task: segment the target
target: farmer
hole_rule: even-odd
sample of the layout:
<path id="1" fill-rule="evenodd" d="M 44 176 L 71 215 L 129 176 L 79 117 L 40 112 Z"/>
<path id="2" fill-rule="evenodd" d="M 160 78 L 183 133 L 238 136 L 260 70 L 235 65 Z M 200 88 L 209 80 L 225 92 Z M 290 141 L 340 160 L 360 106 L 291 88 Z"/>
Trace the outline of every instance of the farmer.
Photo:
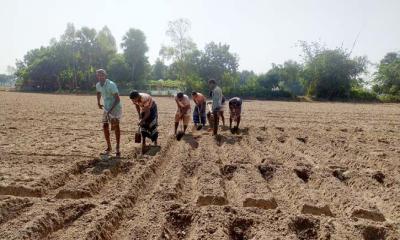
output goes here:
<path id="1" fill-rule="evenodd" d="M 206 99 L 203 94 L 193 91 L 192 94 L 192 98 L 195 104 L 195 107 L 193 113 L 193 121 L 197 129 L 201 129 L 200 128 L 205 126 L 206 120 Z M 199 124 L 199 128 L 198 126 Z"/>
<path id="2" fill-rule="evenodd" d="M 217 137 L 219 120 L 220 111 L 222 107 L 222 98 L 223 96 L 221 88 L 217 86 L 216 82 L 214 79 L 210 79 L 209 82 L 208 82 L 212 97 L 212 111 L 214 118 L 213 129 L 213 135 Z"/>
<path id="3" fill-rule="evenodd" d="M 116 142 L 116 157 L 120 157 L 120 129 L 119 124 L 122 114 L 122 107 L 117 86 L 113 81 L 107 79 L 107 75 L 106 71 L 102 69 L 98 69 L 96 72 L 96 77 L 98 81 L 96 85 L 97 99 L 99 109 L 104 109 L 102 118 L 104 135 L 107 143 L 107 149 L 101 154 L 109 155 L 112 149 L 111 144 L 110 137 L 109 124 L 111 124 L 111 130 L 115 130 Z M 102 97 L 104 106 L 99 102 Z"/>
<path id="4" fill-rule="evenodd" d="M 144 93 L 140 93 L 134 90 L 130 94 L 130 98 L 132 102 L 135 106 L 139 117 L 139 122 L 140 130 L 142 137 L 142 152 L 144 155 L 146 148 L 146 138 L 150 138 L 156 147 L 157 144 L 158 134 L 157 126 L 158 128 L 158 114 L 156 102 L 154 100 L 149 94 Z"/>
<path id="5" fill-rule="evenodd" d="M 183 122 L 183 128 L 184 126 L 183 135 L 186 131 L 187 127 L 190 120 L 190 116 L 191 110 L 190 101 L 189 97 L 181 92 L 180 92 L 175 96 L 175 100 L 177 104 L 177 111 L 175 115 L 175 125 L 174 132 L 175 136 L 177 133 L 177 129 L 179 125 L 180 120 L 184 121 Z"/>
<path id="6" fill-rule="evenodd" d="M 238 132 L 240 122 L 241 118 L 242 103 L 242 99 L 238 97 L 234 97 L 229 100 L 230 119 L 230 126 L 229 126 L 232 133 Z M 232 122 L 235 121 L 236 123 L 236 125 L 233 129 L 232 126 Z"/>

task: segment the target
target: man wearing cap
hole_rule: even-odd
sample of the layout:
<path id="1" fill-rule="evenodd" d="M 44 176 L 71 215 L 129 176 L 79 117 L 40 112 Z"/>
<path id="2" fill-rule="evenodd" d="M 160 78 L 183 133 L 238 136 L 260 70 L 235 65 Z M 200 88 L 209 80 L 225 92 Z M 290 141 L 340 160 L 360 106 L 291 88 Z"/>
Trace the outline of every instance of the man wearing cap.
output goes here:
<path id="1" fill-rule="evenodd" d="M 112 150 L 110 138 L 109 124 L 111 124 L 111 130 L 115 130 L 116 142 L 116 157 L 120 157 L 120 129 L 119 124 L 122 114 L 122 107 L 117 86 L 113 81 L 107 79 L 107 75 L 106 71 L 102 69 L 98 69 L 96 72 L 96 77 L 98 81 L 96 85 L 97 101 L 99 109 L 104 109 L 102 118 L 103 128 L 104 135 L 107 143 L 107 149 L 102 153 L 105 155 L 109 155 Z M 103 97 L 103 106 L 100 101 Z"/>

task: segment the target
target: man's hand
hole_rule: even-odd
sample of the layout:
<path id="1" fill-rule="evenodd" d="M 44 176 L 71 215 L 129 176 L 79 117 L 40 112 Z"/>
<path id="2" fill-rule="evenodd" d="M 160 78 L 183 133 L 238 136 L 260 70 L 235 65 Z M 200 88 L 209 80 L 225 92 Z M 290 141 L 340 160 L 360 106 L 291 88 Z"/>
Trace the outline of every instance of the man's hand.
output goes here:
<path id="1" fill-rule="evenodd" d="M 102 106 L 99 102 L 98 105 L 99 109 L 103 109 L 103 104 Z"/>

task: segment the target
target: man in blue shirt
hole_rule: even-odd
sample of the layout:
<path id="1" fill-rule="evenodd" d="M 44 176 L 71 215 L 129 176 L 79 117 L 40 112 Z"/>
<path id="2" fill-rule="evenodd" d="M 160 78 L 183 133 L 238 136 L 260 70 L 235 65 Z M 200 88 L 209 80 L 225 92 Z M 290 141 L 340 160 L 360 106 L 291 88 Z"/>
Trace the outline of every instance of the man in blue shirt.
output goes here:
<path id="1" fill-rule="evenodd" d="M 96 72 L 96 77 L 98 81 L 96 85 L 98 107 L 104 110 L 102 118 L 104 135 L 107 143 L 107 148 L 103 154 L 108 155 L 112 150 L 110 138 L 109 123 L 111 123 L 111 130 L 115 130 L 116 142 L 116 156 L 120 158 L 120 129 L 119 124 L 122 114 L 122 103 L 121 105 L 118 89 L 115 83 L 107 78 L 107 74 L 105 70 L 99 68 Z M 99 102 L 102 97 L 104 106 Z"/>

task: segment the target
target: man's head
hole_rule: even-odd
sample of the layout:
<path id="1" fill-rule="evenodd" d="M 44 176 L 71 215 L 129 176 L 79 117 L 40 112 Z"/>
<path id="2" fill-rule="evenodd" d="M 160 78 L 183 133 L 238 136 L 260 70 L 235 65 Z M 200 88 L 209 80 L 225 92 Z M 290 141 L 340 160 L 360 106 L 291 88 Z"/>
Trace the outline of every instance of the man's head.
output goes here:
<path id="1" fill-rule="evenodd" d="M 210 89 L 214 89 L 216 87 L 216 83 L 215 79 L 210 79 L 208 82 L 209 87 Z"/>
<path id="2" fill-rule="evenodd" d="M 192 94 L 193 97 L 196 97 L 197 96 L 197 92 L 193 91 Z"/>
<path id="3" fill-rule="evenodd" d="M 179 92 L 177 95 L 178 100 L 179 99 L 182 99 L 184 95 L 182 92 Z"/>
<path id="4" fill-rule="evenodd" d="M 133 90 L 130 94 L 129 96 L 132 101 L 136 101 L 139 100 L 140 96 L 139 92 L 135 90 Z"/>
<path id="5" fill-rule="evenodd" d="M 97 80 L 103 83 L 104 83 L 107 77 L 107 74 L 105 70 L 103 69 L 100 69 L 96 70 L 96 76 Z"/>

